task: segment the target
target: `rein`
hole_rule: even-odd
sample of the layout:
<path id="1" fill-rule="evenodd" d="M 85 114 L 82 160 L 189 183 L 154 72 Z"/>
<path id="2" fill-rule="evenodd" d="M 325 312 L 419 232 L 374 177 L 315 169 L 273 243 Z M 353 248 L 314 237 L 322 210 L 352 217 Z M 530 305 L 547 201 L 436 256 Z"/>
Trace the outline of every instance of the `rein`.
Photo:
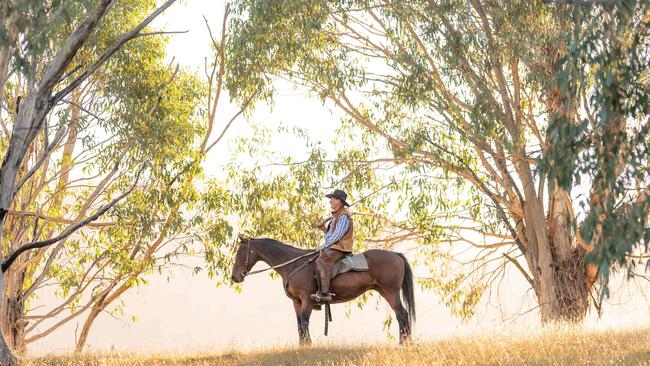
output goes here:
<path id="1" fill-rule="evenodd" d="M 312 251 L 277 265 L 271 266 L 267 268 L 262 269 L 249 272 L 245 270 L 241 273 L 245 277 L 249 275 L 260 273 L 270 270 L 279 268 L 295 262 L 300 259 L 307 257 L 314 254 L 318 253 L 318 250 L 312 250 Z M 244 268 L 248 268 L 249 261 L 249 257 L 251 252 L 250 245 L 250 239 L 247 239 L 246 243 L 247 247 L 247 251 L 246 262 Z"/>
<path id="2" fill-rule="evenodd" d="M 295 262 L 303 258 L 311 256 L 320 252 L 317 250 L 313 250 L 302 255 L 282 263 L 262 269 L 249 272 L 244 269 L 242 272 L 242 276 L 247 277 L 245 276 L 264 272 L 272 269 L 276 269 Z M 284 288 L 286 293 L 288 286 L 291 277 L 314 261 L 317 257 L 315 256 L 310 259 L 290 272 L 284 282 Z M 324 307 L 325 309 L 324 314 L 325 318 L 324 331 L 324 335 L 327 336 L 328 334 L 329 323 L 332 319 L 330 304 L 325 302 Z M 244 268 L 248 268 L 251 253 L 250 242 L 250 238 L 248 238 L 245 243 L 247 247 L 246 261 L 244 267 Z M 324 222 L 327 222 L 333 218 L 331 217 Z"/>

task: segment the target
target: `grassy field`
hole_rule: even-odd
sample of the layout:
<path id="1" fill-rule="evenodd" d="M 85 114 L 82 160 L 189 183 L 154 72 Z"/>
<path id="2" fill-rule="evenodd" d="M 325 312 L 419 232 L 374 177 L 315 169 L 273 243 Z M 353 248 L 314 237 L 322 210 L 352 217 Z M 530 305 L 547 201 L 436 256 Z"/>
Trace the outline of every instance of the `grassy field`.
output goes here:
<path id="1" fill-rule="evenodd" d="M 119 366 L 146 365 L 233 365 L 366 365 L 370 366 L 391 365 L 623 365 L 650 365 L 650 329 L 594 331 L 565 328 L 539 330 L 527 333 L 519 332 L 502 332 L 495 334 L 432 341 L 416 342 L 406 347 L 370 347 L 351 347 L 332 346 L 326 347 L 265 349 L 242 352 L 235 351 L 211 354 L 207 353 L 194 355 L 166 354 L 94 354 L 79 356 L 50 356 L 25 360 L 26 365 L 40 366 L 49 365 L 94 365 Z"/>

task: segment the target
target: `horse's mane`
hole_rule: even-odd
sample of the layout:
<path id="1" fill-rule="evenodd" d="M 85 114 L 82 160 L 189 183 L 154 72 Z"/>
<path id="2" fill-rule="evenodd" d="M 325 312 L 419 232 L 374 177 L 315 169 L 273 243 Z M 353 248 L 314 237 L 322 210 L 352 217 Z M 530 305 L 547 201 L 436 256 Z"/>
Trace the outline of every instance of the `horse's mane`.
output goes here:
<path id="1" fill-rule="evenodd" d="M 284 247 L 288 249 L 291 249 L 301 251 L 307 251 L 310 249 L 301 248 L 297 246 L 291 245 L 272 238 L 262 237 L 264 238 L 250 238 L 250 240 L 254 240 L 263 242 L 264 245 L 272 245 L 278 247 Z"/>

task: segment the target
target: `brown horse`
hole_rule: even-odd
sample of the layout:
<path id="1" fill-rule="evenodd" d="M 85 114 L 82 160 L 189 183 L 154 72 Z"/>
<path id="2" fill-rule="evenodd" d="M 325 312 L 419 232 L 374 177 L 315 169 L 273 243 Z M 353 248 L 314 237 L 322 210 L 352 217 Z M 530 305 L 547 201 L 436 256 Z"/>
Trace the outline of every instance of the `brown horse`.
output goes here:
<path id="1" fill-rule="evenodd" d="M 314 258 L 318 252 L 298 248 L 268 238 L 258 239 L 240 237 L 231 278 L 233 282 L 241 283 L 247 274 L 251 274 L 252 267 L 259 261 L 265 262 L 282 277 L 286 295 L 292 300 L 297 319 L 300 346 L 311 344 L 309 329 L 309 320 L 312 311 L 321 307 L 310 299 L 310 295 L 316 291 L 317 285 L 314 275 Z M 338 275 L 331 281 L 331 290 L 335 295 L 333 303 L 340 303 L 349 301 L 369 290 L 376 290 L 390 305 L 395 312 L 399 326 L 400 344 L 410 339 L 412 323 L 415 319 L 414 291 L 412 270 L 406 258 L 400 253 L 382 250 L 369 250 L 364 253 L 370 270 L 362 272 L 353 271 Z M 403 305 L 400 296 L 401 289 L 406 309 Z"/>

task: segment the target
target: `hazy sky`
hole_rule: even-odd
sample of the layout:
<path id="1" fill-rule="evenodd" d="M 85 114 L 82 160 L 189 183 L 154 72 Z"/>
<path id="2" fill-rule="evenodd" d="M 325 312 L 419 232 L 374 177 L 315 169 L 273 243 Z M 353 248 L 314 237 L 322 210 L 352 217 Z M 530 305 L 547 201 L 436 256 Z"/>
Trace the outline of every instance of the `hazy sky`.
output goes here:
<path id="1" fill-rule="evenodd" d="M 180 268 L 173 271 L 170 280 L 153 275 L 150 285 L 130 291 L 124 298 L 128 313 L 118 320 L 105 313 L 100 316 L 91 332 L 88 343 L 90 349 L 147 350 L 170 350 L 177 351 L 222 349 L 233 347 L 254 347 L 297 343 L 297 334 L 294 312 L 290 300 L 285 297 L 280 280 L 261 274 L 247 279 L 240 294 L 229 288 L 219 288 L 203 274 L 192 276 L 189 270 Z M 514 326 L 524 327 L 536 324 L 538 315 L 532 308 L 532 292 L 525 292 L 522 278 L 513 272 L 508 272 L 502 287 L 502 304 L 487 304 L 481 308 L 476 318 L 466 323 L 452 317 L 436 295 L 417 291 L 416 296 L 418 322 L 415 327 L 414 337 L 424 339 L 480 330 Z M 204 58 L 209 55 L 209 38 L 202 16 L 206 16 L 214 32 L 219 32 L 224 7 L 223 2 L 212 0 L 189 0 L 174 5 L 155 24 L 159 27 L 165 25 L 167 30 L 188 30 L 189 33 L 171 36 L 168 52 L 180 64 L 203 74 Z M 241 118 L 228 133 L 227 138 L 232 139 L 250 132 L 246 123 L 261 123 L 275 127 L 280 123 L 306 128 L 311 135 L 327 143 L 332 137 L 340 116 L 317 100 L 309 98 L 305 92 L 287 87 L 281 90 L 272 109 L 263 105 L 258 106 L 248 122 Z M 391 311 L 384 301 L 371 300 L 362 312 L 354 306 L 334 305 L 329 338 L 323 337 L 323 313 L 314 311 L 311 322 L 311 332 L 315 342 L 357 343 L 362 342 L 388 342 L 387 334 L 382 328 L 382 322 Z M 626 295 L 622 290 L 610 301 L 619 304 L 608 307 L 603 322 L 589 321 L 594 326 L 608 326 L 612 324 L 647 324 L 650 307 L 643 297 Z M 76 322 L 72 322 L 29 348 L 38 353 L 69 351 L 73 347 Z M 218 176 L 218 166 L 228 161 L 228 144 L 224 143 L 210 152 L 205 167 L 209 175 Z M 216 135 L 236 110 L 224 95 L 215 130 Z M 284 152 L 301 153 L 300 145 L 283 139 L 275 144 L 285 147 Z M 52 301 L 51 297 L 43 296 L 35 305 Z M 396 337 L 397 331 L 395 323 L 389 333 Z M 131 322 L 131 316 L 137 317 L 137 322 Z M 201 262 L 189 261 L 193 266 Z M 415 273 L 425 274 L 420 268 Z M 636 291 L 633 286 L 625 291 Z M 645 283 L 641 291 L 648 290 Z"/>

